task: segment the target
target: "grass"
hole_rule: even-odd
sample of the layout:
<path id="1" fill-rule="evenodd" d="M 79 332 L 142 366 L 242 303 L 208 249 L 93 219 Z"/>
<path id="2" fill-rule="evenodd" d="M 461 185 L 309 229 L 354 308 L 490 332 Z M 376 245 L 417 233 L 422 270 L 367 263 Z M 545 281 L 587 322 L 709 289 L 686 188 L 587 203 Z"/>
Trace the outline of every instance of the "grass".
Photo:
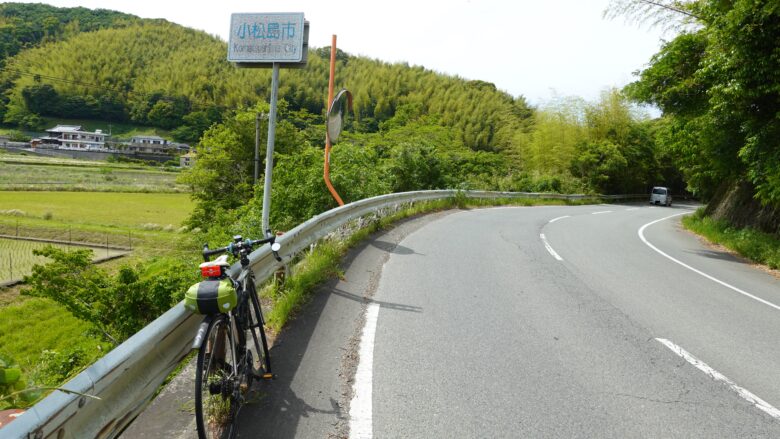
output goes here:
<path id="1" fill-rule="evenodd" d="M 13 210 L 22 212 L 24 216 L 58 221 L 73 224 L 102 225 L 142 229 L 153 228 L 150 224 L 178 227 L 192 210 L 193 204 L 188 194 L 144 193 L 63 192 L 36 192 L 6 191 L 0 193 L 0 206 L 4 206 L 0 213 L 0 217 L 10 218 Z"/>
<path id="2" fill-rule="evenodd" d="M 66 157 L 44 156 L 31 155 L 23 153 L 10 152 L 0 148 L 0 163 L 10 164 L 49 165 L 57 165 L 75 167 L 93 167 L 123 169 L 158 170 L 159 168 L 154 166 L 137 163 L 123 162 L 113 162 L 90 160 L 85 160 Z"/>
<path id="3" fill-rule="evenodd" d="M 0 354 L 13 358 L 21 367 L 26 376 L 36 376 L 43 357 L 48 353 L 81 350 L 85 353 L 84 364 L 90 364 L 103 355 L 111 346 L 90 335 L 91 325 L 72 316 L 51 300 L 39 298 L 30 298 L 19 303 L 0 307 Z"/>
<path id="4" fill-rule="evenodd" d="M 687 229 L 705 237 L 711 242 L 722 245 L 756 263 L 762 264 L 774 269 L 780 268 L 780 239 L 777 235 L 765 233 L 752 228 L 735 228 L 725 221 L 717 220 L 704 216 L 703 209 L 699 209 L 695 214 L 683 217 L 682 222 Z"/>
<path id="5" fill-rule="evenodd" d="M 12 155 L 1 155 L 0 160 L 0 189 L 5 190 L 89 191 L 114 192 L 188 192 L 187 186 L 175 184 L 178 172 L 166 171 L 160 168 L 124 164 L 65 159 L 61 158 Z"/>

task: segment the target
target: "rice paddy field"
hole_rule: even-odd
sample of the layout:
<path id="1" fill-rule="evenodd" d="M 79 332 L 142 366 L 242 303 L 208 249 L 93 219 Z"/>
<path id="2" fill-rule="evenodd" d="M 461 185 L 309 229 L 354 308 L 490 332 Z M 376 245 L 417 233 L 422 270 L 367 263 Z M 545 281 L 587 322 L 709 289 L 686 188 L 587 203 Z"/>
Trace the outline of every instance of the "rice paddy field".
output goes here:
<path id="1" fill-rule="evenodd" d="M 33 265 L 38 264 L 43 264 L 47 262 L 47 258 L 33 254 L 33 250 L 42 248 L 47 245 L 51 245 L 63 249 L 69 249 L 88 248 L 93 250 L 93 256 L 95 259 L 109 256 L 114 256 L 126 252 L 107 248 L 90 247 L 62 244 L 50 244 L 42 242 L 23 240 L 0 238 L 0 283 L 11 280 L 20 279 L 31 273 Z"/>
<path id="2" fill-rule="evenodd" d="M 162 227 L 178 228 L 191 212 L 193 205 L 188 193 L 134 193 L 112 192 L 65 192 L 29 191 L 0 191 L 0 218 L 4 217 L 8 220 L 23 218 L 36 219 L 43 219 L 48 221 L 80 225 L 99 225 L 145 229 L 155 229 L 154 225 Z"/>
<path id="3" fill-rule="evenodd" d="M 132 248 L 132 252 L 123 258 L 102 264 L 100 268 L 110 273 L 125 265 L 132 265 L 153 257 L 189 254 L 192 250 L 179 248 L 186 237 L 181 226 L 194 207 L 186 188 L 176 184 L 178 170 L 168 167 L 121 163 L 113 163 L 13 154 L 0 150 L 0 235 L 7 235 L 0 238 L 0 282 L 20 278 L 29 273 L 33 265 L 47 262 L 45 258 L 33 255 L 33 250 L 47 244 L 27 239 L 5 239 L 13 237 L 60 241 L 57 247 L 74 249 L 89 244 L 95 258 L 103 258 L 123 251 L 106 247 Z M 44 383 L 65 378 L 78 370 L 64 371 L 62 377 L 58 377 L 59 366 L 71 364 L 86 365 L 99 357 L 111 347 L 97 335 L 91 325 L 74 317 L 62 306 L 49 299 L 32 297 L 20 293 L 26 285 L 0 287 L 0 356 L 11 359 L 21 366 L 24 375 L 33 383 Z"/>
<path id="4" fill-rule="evenodd" d="M 24 156 L 15 154 L 0 154 L 0 190 L 51 191 L 150 192 L 186 192 L 188 188 L 175 182 L 179 171 L 172 168 L 139 166 L 120 163 L 112 163 L 45 157 Z"/>

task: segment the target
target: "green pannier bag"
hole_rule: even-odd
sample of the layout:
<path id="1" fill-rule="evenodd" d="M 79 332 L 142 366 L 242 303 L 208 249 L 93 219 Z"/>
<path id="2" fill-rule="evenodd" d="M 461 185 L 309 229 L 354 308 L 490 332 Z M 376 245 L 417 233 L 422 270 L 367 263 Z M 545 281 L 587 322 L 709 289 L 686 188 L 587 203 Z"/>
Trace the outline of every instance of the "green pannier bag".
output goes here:
<path id="1" fill-rule="evenodd" d="M 227 313 L 237 306 L 237 292 L 230 278 L 222 280 L 208 280 L 200 282 L 191 286 L 185 294 L 184 305 L 187 309 L 195 313 L 203 315 L 221 313 Z"/>

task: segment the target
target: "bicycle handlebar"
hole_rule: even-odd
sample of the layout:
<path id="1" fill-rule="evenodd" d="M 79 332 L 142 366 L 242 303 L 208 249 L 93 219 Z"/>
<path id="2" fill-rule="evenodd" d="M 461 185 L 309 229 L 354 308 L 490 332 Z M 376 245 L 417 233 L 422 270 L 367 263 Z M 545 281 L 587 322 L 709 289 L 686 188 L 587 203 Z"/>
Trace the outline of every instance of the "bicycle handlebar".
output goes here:
<path id="1" fill-rule="evenodd" d="M 266 238 L 255 240 L 247 239 L 242 241 L 240 240 L 229 244 L 225 247 L 214 249 L 209 249 L 208 244 L 204 244 L 202 255 L 205 262 L 208 262 L 210 257 L 219 254 L 230 253 L 237 257 L 239 252 L 241 249 L 249 249 L 250 251 L 255 247 L 266 243 L 270 243 L 272 247 L 272 252 L 277 262 L 282 260 L 277 251 L 273 249 L 276 237 L 275 235 L 270 234 L 270 230 L 266 232 L 270 235 Z"/>

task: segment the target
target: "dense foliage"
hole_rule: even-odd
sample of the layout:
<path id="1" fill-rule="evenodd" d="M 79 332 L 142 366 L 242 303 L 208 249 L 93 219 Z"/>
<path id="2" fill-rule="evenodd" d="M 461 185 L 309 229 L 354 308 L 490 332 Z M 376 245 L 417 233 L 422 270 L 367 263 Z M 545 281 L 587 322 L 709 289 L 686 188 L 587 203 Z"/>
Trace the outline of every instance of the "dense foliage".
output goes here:
<path id="1" fill-rule="evenodd" d="M 108 341 L 117 344 L 136 332 L 181 300 L 182 291 L 195 279 L 195 269 L 181 261 L 153 260 L 137 267 L 123 266 L 114 277 L 92 263 L 91 250 L 78 250 L 68 251 L 49 246 L 40 250 L 35 250 L 33 254 L 45 256 L 52 260 L 47 265 L 35 265 L 30 276 L 24 277 L 29 288 L 24 291 L 28 295 L 53 299 L 78 318 L 92 324 L 99 334 Z"/>
<path id="2" fill-rule="evenodd" d="M 5 101 L 0 113 L 6 123 L 31 127 L 41 122 L 36 116 L 81 117 L 142 123 L 176 130 L 179 139 L 193 142 L 228 109 L 254 105 L 259 100 L 265 101 L 270 87 L 269 70 L 238 69 L 225 60 L 226 43 L 210 35 L 165 22 L 144 20 L 136 24 L 74 36 L 64 41 L 25 51 L 10 60 L 0 79 Z M 489 83 L 444 76 L 421 68 L 350 56 L 340 51 L 337 83 L 348 85 L 355 97 L 356 122 L 354 129 L 365 132 L 376 132 L 402 105 L 413 104 L 422 112 L 439 114 L 443 125 L 455 128 L 465 144 L 474 149 L 499 150 L 509 147 L 514 129 L 531 114 L 524 98 L 514 98 Z M 304 69 L 283 71 L 280 92 L 292 108 L 320 116 L 324 111 L 325 93 L 327 89 L 327 62 L 329 49 L 310 50 L 308 66 Z"/>
<path id="3" fill-rule="evenodd" d="M 685 31 L 668 43 L 652 59 L 649 67 L 641 72 L 640 80 L 630 85 L 627 90 L 634 98 L 660 106 L 664 113 L 664 120 L 659 125 L 659 142 L 677 155 L 691 189 L 705 196 L 711 195 L 722 182 L 749 180 L 756 188 L 756 197 L 764 203 L 777 205 L 780 201 L 780 3 L 773 0 L 736 0 L 724 1 L 696 0 L 677 4 L 682 14 L 696 24 L 696 28 Z"/>
<path id="4" fill-rule="evenodd" d="M 111 27 L 119 27 L 137 21 L 137 17 L 128 14 L 102 9 L 92 10 L 80 7 L 74 8 L 59 8 L 43 4 L 1 3 L 0 8 L 0 66 L 5 58 L 15 55 L 24 49 L 36 46 L 43 43 L 62 40 L 81 32 L 88 32 Z"/>
<path id="5" fill-rule="evenodd" d="M 636 112 L 620 93 L 610 90 L 596 104 L 574 99 L 556 101 L 537 109 L 530 107 L 522 96 L 514 97 L 487 82 L 453 77 L 401 63 L 391 64 L 337 51 L 336 83 L 346 85 L 354 95 L 354 112 L 343 141 L 334 150 L 332 180 L 347 202 L 388 192 L 456 187 L 495 190 L 574 192 L 643 192 L 655 184 L 680 185 L 678 174 L 655 146 L 655 124 Z M 207 34 L 163 21 L 140 20 L 120 26 L 72 36 L 62 41 L 23 51 L 7 61 L 8 66 L 0 75 L 0 114 L 5 122 L 22 127 L 40 126 L 42 117 L 79 117 L 139 123 L 170 129 L 177 139 L 198 144 L 198 163 L 180 180 L 191 188 L 198 205 L 189 225 L 207 229 L 258 207 L 261 188 L 253 183 L 253 149 L 257 113 L 266 113 L 271 73 L 265 69 L 239 69 L 225 60 L 226 43 Z M 281 78 L 274 186 L 274 223 L 282 229 L 335 206 L 322 183 L 323 114 L 327 87 L 329 48 L 312 49 L 306 68 L 284 70 Z M 266 125 L 263 120 L 261 145 L 265 144 Z"/>
<path id="6" fill-rule="evenodd" d="M 623 94 L 615 90 L 605 90 L 598 102 L 588 103 L 578 99 L 561 99 L 539 109 L 535 114 L 532 129 L 518 132 L 515 139 L 524 168 L 542 175 L 560 176 L 563 183 L 574 178 L 581 184 L 581 189 L 604 193 L 646 193 L 653 185 L 662 184 L 678 190 L 683 188 L 681 177 L 668 153 L 656 147 L 655 139 L 656 123 L 634 107 Z M 562 190 L 558 186 L 552 190 Z"/>

